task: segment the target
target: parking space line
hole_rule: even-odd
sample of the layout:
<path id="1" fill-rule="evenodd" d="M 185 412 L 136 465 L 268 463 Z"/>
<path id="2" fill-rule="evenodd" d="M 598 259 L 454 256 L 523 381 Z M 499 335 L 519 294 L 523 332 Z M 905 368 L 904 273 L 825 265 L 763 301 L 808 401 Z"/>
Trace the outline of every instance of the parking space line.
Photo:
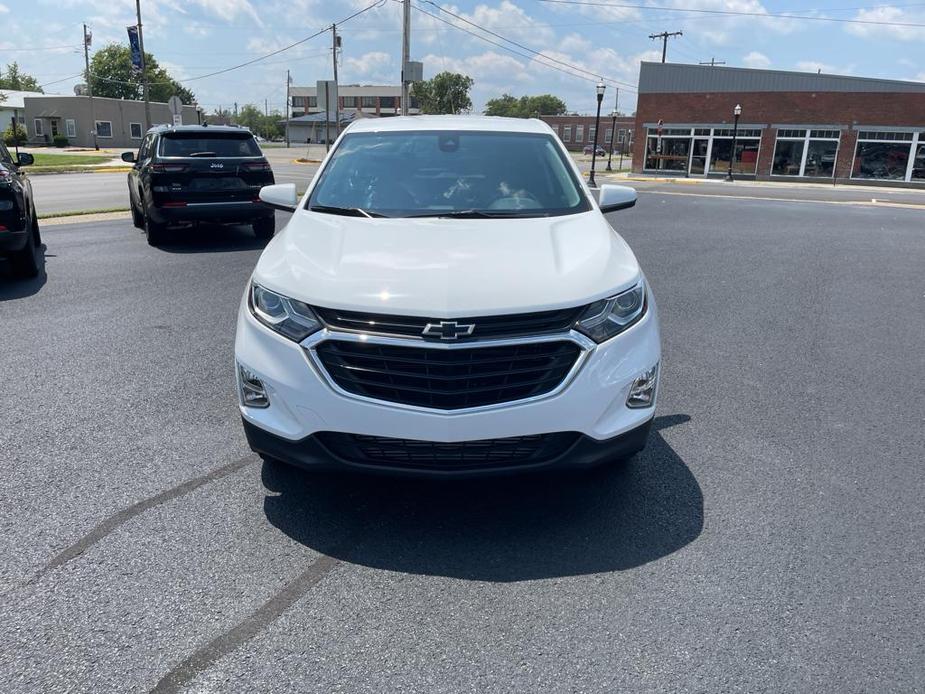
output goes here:
<path id="1" fill-rule="evenodd" d="M 205 475 L 191 479 L 172 488 L 136 503 L 110 516 L 102 521 L 92 530 L 76 542 L 59 553 L 33 576 L 25 585 L 32 584 L 48 573 L 60 567 L 76 558 L 130 520 L 148 510 L 169 501 L 185 495 L 205 485 L 230 475 L 259 460 L 258 456 L 251 454 L 232 463 L 220 467 Z"/>
<path id="2" fill-rule="evenodd" d="M 641 193 L 657 195 L 668 195 L 694 197 L 706 197 L 726 199 L 744 200 L 767 201 L 793 203 L 809 203 L 839 205 L 852 205 L 874 207 L 883 207 L 925 210 L 925 205 L 912 203 L 901 203 L 873 200 L 830 200 L 787 198 L 764 196 L 731 195 L 723 194 L 670 191 L 638 190 L 637 193 Z"/>

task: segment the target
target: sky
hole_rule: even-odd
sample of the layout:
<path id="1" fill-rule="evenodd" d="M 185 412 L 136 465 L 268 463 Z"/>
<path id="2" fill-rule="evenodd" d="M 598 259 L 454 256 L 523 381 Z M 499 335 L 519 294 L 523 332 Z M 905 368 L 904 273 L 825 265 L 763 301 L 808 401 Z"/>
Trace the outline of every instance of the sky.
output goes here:
<path id="1" fill-rule="evenodd" d="M 514 95 L 552 93 L 563 99 L 571 112 L 592 113 L 595 107 L 595 84 L 601 76 L 606 80 L 605 109 L 612 108 L 619 86 L 619 110 L 630 114 L 635 108 L 639 61 L 661 59 L 661 41 L 648 38 L 653 33 L 682 31 L 684 36 L 668 39 L 669 62 L 723 61 L 728 65 L 925 81 L 925 2 L 882 3 L 875 0 L 814 0 L 773 2 L 758 0 L 578 0 L 589 4 L 527 0 L 467 1 L 413 0 L 411 58 L 423 61 L 425 79 L 447 69 L 473 77 L 473 112 L 481 112 L 487 100 L 507 92 Z M 285 102 L 285 74 L 289 68 L 295 85 L 309 86 L 332 76 L 330 31 L 249 66 L 210 77 L 201 76 L 255 59 L 299 41 L 373 4 L 374 0 L 141 0 L 145 48 L 193 92 L 206 111 L 250 103 L 282 110 Z M 46 92 L 71 94 L 83 68 L 82 23 L 87 23 L 93 32 L 93 49 L 112 41 L 127 44 L 125 27 L 135 23 L 135 0 L 0 0 L 0 66 L 13 61 L 38 78 Z M 339 26 L 343 44 L 338 69 L 340 84 L 398 84 L 400 70 L 402 5 L 396 0 L 380 0 L 379 4 Z M 769 17 L 773 14 L 804 15 L 818 19 Z M 882 22 L 862 24 L 828 19 Z"/>

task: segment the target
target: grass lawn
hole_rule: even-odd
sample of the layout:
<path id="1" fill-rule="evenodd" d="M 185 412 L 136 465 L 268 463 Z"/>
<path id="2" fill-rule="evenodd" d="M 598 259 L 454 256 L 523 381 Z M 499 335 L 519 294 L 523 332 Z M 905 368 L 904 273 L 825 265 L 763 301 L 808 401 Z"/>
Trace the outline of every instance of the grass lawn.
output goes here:
<path id="1" fill-rule="evenodd" d="M 94 155 L 70 155 L 64 154 L 34 153 L 34 166 L 70 166 L 100 164 L 110 161 L 114 157 Z"/>

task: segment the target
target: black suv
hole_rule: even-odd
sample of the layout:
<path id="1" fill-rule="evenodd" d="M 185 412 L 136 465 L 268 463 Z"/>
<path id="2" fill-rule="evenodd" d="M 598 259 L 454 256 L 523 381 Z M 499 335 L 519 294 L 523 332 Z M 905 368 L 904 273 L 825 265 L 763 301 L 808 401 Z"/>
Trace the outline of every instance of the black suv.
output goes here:
<path id="1" fill-rule="evenodd" d="M 123 153 L 122 160 L 135 164 L 128 176 L 131 209 L 135 226 L 145 230 L 149 245 L 156 246 L 165 241 L 169 225 L 203 222 L 216 223 L 251 223 L 256 237 L 270 239 L 276 230 L 274 212 L 259 201 L 258 196 L 261 187 L 275 183 L 272 170 L 250 131 L 236 127 L 202 125 L 198 126 L 158 126 L 149 130 L 142 142 L 137 156 L 132 152 Z"/>
<path id="2" fill-rule="evenodd" d="M 32 164 L 34 159 L 31 154 L 21 153 L 15 159 L 1 141 L 0 143 L 0 257 L 7 257 L 12 265 L 13 272 L 17 277 L 26 278 L 37 276 L 40 270 L 41 241 L 38 221 L 35 211 L 32 188 L 27 176 L 22 172 L 20 167 Z"/>

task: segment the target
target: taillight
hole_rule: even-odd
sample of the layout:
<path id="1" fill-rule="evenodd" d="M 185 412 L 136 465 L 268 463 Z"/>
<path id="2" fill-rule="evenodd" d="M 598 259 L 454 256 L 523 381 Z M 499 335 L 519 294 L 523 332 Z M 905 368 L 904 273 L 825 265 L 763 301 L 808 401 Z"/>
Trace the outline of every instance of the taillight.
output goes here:
<path id="1" fill-rule="evenodd" d="M 255 172 L 259 171 L 264 172 L 269 172 L 272 170 L 270 164 L 265 160 L 259 160 L 261 161 L 247 162 L 243 163 L 241 168 L 246 171 L 251 172 Z"/>
<path id="2" fill-rule="evenodd" d="M 3 226 L 5 225 L 0 224 L 0 231 L 7 231 L 7 227 Z"/>
<path id="3" fill-rule="evenodd" d="M 171 164 L 159 163 L 150 165 L 150 171 L 158 173 L 181 173 L 186 171 L 189 167 L 185 164 Z"/>

